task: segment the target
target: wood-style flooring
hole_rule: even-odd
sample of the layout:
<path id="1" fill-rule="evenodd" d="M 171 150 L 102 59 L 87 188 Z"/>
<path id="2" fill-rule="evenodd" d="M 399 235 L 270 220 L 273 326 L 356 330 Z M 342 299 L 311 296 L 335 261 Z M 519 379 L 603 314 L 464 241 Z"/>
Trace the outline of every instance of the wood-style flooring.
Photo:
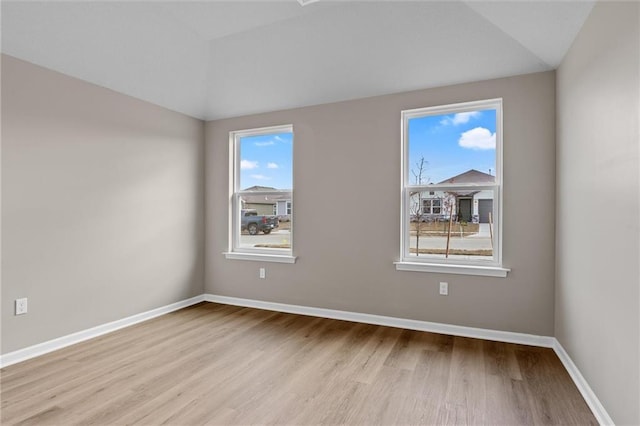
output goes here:
<path id="1" fill-rule="evenodd" d="M 2 425 L 74 425 L 166 424 L 185 425 L 222 424 L 274 424 L 447 425 L 598 424 L 553 350 L 547 349 L 275 312 L 210 303 L 202 303 L 0 370 Z"/>

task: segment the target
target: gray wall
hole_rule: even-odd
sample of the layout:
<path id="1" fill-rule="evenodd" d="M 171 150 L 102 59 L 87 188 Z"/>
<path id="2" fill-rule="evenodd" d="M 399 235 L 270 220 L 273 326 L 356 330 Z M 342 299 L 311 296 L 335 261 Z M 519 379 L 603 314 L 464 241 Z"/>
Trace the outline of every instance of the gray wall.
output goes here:
<path id="1" fill-rule="evenodd" d="M 554 71 L 481 82 L 209 122 L 206 127 L 206 293 L 343 310 L 542 335 L 553 335 L 554 316 L 555 82 Z M 399 256 L 400 222 L 400 111 L 405 109 L 493 98 L 504 98 L 504 264 L 513 269 L 507 278 L 476 277 L 396 271 L 393 263 Z M 264 264 L 248 261 L 226 260 L 222 254 L 228 244 L 228 131 L 292 123 L 294 127 L 294 244 L 298 262 L 294 264 Z M 438 281 L 450 283 L 450 296 L 438 296 Z M 267 266 L 267 280 L 258 279 L 259 266 Z M 330 206 L 341 205 L 338 215 Z"/>
<path id="2" fill-rule="evenodd" d="M 27 63 L 8 56 L 2 57 L 2 354 L 201 294 L 203 289 L 204 176 L 203 157 L 204 123 L 149 104 Z M 13 300 L 19 297 L 29 297 L 29 314 L 13 316 Z"/>
<path id="3" fill-rule="evenodd" d="M 640 424 L 640 248 L 639 126 L 640 78 L 640 5 L 635 2 L 623 3 L 597 3 L 558 71 L 557 220 L 556 335 L 613 419 L 618 424 Z"/>

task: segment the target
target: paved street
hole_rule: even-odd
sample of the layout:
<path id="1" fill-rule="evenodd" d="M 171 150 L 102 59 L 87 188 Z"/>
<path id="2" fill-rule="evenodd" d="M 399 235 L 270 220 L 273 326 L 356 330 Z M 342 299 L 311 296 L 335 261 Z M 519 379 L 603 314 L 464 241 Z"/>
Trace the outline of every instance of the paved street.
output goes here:
<path id="1" fill-rule="evenodd" d="M 474 235 L 464 237 L 456 236 L 454 232 L 450 241 L 450 249 L 464 249 L 468 250 L 485 249 L 492 249 L 488 224 L 480 224 L 480 228 L 478 233 Z M 289 230 L 277 230 L 268 235 L 260 233 L 257 235 L 251 235 L 245 234 L 241 235 L 241 245 L 247 247 L 252 247 L 256 244 L 289 244 L 291 239 L 291 234 Z M 429 237 L 421 234 L 419 241 L 420 248 L 432 248 L 445 249 L 447 238 L 439 236 L 437 237 Z M 410 248 L 416 249 L 416 239 L 414 234 L 410 238 Z"/>
<path id="2" fill-rule="evenodd" d="M 489 237 L 481 238 L 472 238 L 468 237 L 464 238 L 456 238 L 452 237 L 450 240 L 450 249 L 465 249 L 469 250 L 482 249 L 491 249 L 491 242 Z M 420 248 L 435 248 L 446 249 L 447 237 L 429 237 L 421 236 L 419 240 Z M 410 248 L 416 248 L 416 239 L 413 235 L 410 240 Z"/>
<path id="3" fill-rule="evenodd" d="M 456 249 L 476 250 L 479 249 L 490 249 L 492 248 L 491 244 L 489 226 L 488 224 L 480 224 L 478 233 L 473 235 L 462 237 L 454 232 L 452 232 L 452 236 L 450 240 L 450 249 Z M 445 236 L 435 236 L 433 237 L 421 235 L 419 239 L 420 248 L 423 249 L 427 248 L 436 249 L 446 249 L 447 237 Z M 416 235 L 410 235 L 410 248 L 416 249 Z"/>

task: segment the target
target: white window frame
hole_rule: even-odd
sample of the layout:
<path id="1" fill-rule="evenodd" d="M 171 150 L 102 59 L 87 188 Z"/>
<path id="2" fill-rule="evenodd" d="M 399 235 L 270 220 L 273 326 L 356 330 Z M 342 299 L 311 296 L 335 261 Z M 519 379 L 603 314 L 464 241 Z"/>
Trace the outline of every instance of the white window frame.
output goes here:
<path id="1" fill-rule="evenodd" d="M 414 109 L 402 111 L 401 116 L 401 217 L 400 260 L 395 263 L 397 270 L 406 271 L 446 273 L 500 277 L 505 277 L 510 270 L 502 266 L 502 242 L 503 206 L 502 202 L 503 182 L 503 149 L 502 98 Z M 464 112 L 478 111 L 491 109 L 496 110 L 496 166 L 494 183 L 434 184 L 412 185 L 410 181 L 408 128 L 410 119 L 433 115 L 446 115 Z M 448 191 L 471 191 L 492 190 L 494 194 L 493 211 L 494 222 L 493 237 L 493 256 L 491 260 L 485 259 L 468 259 L 419 256 L 410 254 L 410 196 L 411 192 Z"/>
<path id="2" fill-rule="evenodd" d="M 240 140 L 245 137 L 284 133 L 291 133 L 294 140 L 293 125 L 280 125 L 246 130 L 230 131 L 229 136 L 229 220 L 228 251 L 223 253 L 227 259 L 240 260 L 249 260 L 265 262 L 290 263 L 295 263 L 296 259 L 293 249 L 293 216 L 290 217 L 290 238 L 291 246 L 290 250 L 246 247 L 240 247 L 241 223 L 241 196 L 246 195 L 253 195 L 258 194 L 267 196 L 271 195 L 290 194 L 293 203 L 293 181 L 291 191 L 278 190 L 274 191 L 242 191 L 240 187 L 240 164 L 241 160 L 240 145 Z M 292 174 L 294 166 L 293 161 L 293 150 L 296 143 L 292 145 Z"/>

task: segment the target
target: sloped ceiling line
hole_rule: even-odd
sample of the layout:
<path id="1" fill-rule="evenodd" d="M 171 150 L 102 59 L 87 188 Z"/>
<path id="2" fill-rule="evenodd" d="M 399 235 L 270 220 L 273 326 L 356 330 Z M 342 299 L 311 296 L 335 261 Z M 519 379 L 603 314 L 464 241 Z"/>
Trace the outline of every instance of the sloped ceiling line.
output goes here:
<path id="1" fill-rule="evenodd" d="M 321 1 L 301 7 L 296 0 L 235 1 L 183 2 L 171 1 L 128 2 L 116 1 L 79 2 L 2 1 L 2 53 L 198 118 L 208 120 L 345 100 L 547 70 L 557 67 L 593 6 L 594 1 L 364 1 Z"/>

